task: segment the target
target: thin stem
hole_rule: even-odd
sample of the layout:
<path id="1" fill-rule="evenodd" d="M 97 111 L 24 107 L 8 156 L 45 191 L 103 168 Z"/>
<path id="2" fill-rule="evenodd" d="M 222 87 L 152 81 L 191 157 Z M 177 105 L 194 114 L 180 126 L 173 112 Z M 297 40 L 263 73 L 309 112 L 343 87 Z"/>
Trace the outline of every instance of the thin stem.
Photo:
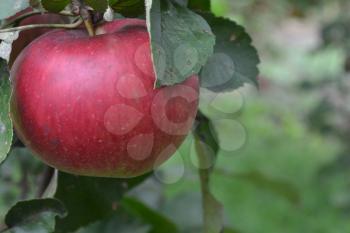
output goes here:
<path id="1" fill-rule="evenodd" d="M 44 14 L 48 14 L 50 12 L 33 11 L 31 12 L 25 13 L 7 22 L 6 23 L 2 28 L 6 28 L 11 25 L 19 22 L 26 18 L 27 18 L 34 15 Z M 59 15 L 66 16 L 71 16 L 69 17 L 75 16 L 72 12 L 66 11 L 60 11 L 62 12 L 58 13 Z"/>
<path id="2" fill-rule="evenodd" d="M 61 28 L 72 29 L 77 27 L 83 23 L 83 19 L 79 19 L 75 22 L 70 24 L 40 24 L 28 25 L 16 27 L 11 28 L 3 29 L 0 30 L 0 33 L 12 32 L 19 31 L 23 31 L 38 28 Z"/>
<path id="3" fill-rule="evenodd" d="M 202 141 L 198 135 L 195 135 L 195 140 L 196 150 L 199 162 L 199 173 L 201 188 L 202 197 L 203 221 L 203 233 L 220 233 L 223 227 L 222 218 L 223 220 L 222 211 L 222 205 L 216 199 L 212 194 L 210 188 L 210 176 L 212 172 L 212 168 L 208 168 L 204 169 L 204 167 L 207 167 L 208 161 L 207 153 L 206 152 L 207 148 Z"/>
<path id="4" fill-rule="evenodd" d="M 73 4 L 76 6 L 74 7 L 79 9 L 79 13 L 84 22 L 86 29 L 90 37 L 91 36 L 95 36 L 95 31 L 94 26 L 92 22 L 92 18 L 91 15 L 84 2 L 84 0 L 77 0 L 72 2 L 74 3 Z"/>
<path id="5" fill-rule="evenodd" d="M 210 205 L 209 207 L 207 201 L 207 196 L 210 192 L 209 183 L 210 175 L 210 171 L 209 169 L 199 169 L 199 173 L 201 189 L 202 197 L 203 218 L 203 224 L 204 232 L 208 232 L 206 231 L 208 224 L 209 226 L 209 219 L 207 218 L 208 214 L 210 211 Z M 199 165 L 202 168 L 202 165 L 204 165 L 206 160 L 203 149 L 204 149 L 201 143 L 201 141 L 197 136 L 196 139 L 196 149 L 198 157 Z"/>
<path id="6" fill-rule="evenodd" d="M 88 20 L 84 20 L 84 23 L 90 37 L 91 36 L 95 36 L 95 32 L 91 19 L 86 19 Z"/>

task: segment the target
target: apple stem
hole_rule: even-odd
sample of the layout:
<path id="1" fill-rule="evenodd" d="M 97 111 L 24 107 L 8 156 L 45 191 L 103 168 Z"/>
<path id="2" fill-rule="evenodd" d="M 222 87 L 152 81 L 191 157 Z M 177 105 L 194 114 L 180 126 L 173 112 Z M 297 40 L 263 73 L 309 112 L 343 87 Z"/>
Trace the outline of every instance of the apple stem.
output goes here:
<path id="1" fill-rule="evenodd" d="M 95 36 L 95 33 L 94 26 L 93 26 L 91 18 L 90 17 L 87 19 L 83 19 L 85 26 L 88 32 L 89 36 Z"/>
<path id="2" fill-rule="evenodd" d="M 90 37 L 91 36 L 95 36 L 95 31 L 94 26 L 92 22 L 92 18 L 87 6 L 85 5 L 84 0 L 72 0 L 73 9 L 73 13 L 74 12 L 80 15 L 83 21 L 84 21 L 85 27 Z"/>
<path id="3" fill-rule="evenodd" d="M 72 29 L 76 28 L 83 23 L 83 19 L 79 19 L 75 22 L 70 24 L 38 24 L 28 25 L 16 27 L 11 28 L 3 29 L 0 30 L 0 33 L 6 33 L 8 32 L 23 31 L 38 28 L 61 28 Z"/>

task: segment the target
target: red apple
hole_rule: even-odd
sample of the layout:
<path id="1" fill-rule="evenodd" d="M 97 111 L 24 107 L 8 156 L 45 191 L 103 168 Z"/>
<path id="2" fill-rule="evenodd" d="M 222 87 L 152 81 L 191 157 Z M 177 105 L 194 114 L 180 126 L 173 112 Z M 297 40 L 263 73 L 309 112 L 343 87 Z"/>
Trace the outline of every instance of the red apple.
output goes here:
<path id="1" fill-rule="evenodd" d="M 10 56 L 9 64 L 10 68 L 19 54 L 28 44 L 40 36 L 52 30 L 48 28 L 35 28 L 37 29 L 32 29 L 20 32 L 18 39 L 13 42 L 12 49 Z M 40 14 L 31 16 L 21 21 L 19 25 L 21 26 L 33 24 L 40 24 L 63 23 L 67 23 L 68 19 L 59 15 L 55 14 L 47 13 L 49 14 Z M 15 17 L 31 12 L 34 9 L 28 8 L 15 15 Z M 9 19 L 14 18 L 13 16 Z"/>
<path id="2" fill-rule="evenodd" d="M 89 37 L 84 29 L 68 30 L 56 30 L 48 33 L 31 43 L 20 55 L 16 61 L 11 72 L 14 88 L 12 99 L 12 113 L 15 129 L 22 141 L 40 158 L 48 164 L 60 170 L 80 175 L 107 177 L 133 177 L 149 172 L 169 158 L 182 143 L 192 126 L 197 112 L 198 104 L 199 84 L 197 75 L 190 77 L 182 84 L 154 89 L 155 76 L 151 57 L 149 37 L 144 20 L 134 19 L 124 19 L 104 24 L 96 28 L 97 36 Z"/>

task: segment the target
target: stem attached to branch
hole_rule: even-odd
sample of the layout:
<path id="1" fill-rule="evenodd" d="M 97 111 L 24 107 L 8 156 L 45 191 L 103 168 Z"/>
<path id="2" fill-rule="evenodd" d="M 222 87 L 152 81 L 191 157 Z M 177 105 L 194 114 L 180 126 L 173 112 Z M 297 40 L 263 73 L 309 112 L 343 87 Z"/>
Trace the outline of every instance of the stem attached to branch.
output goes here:
<path id="1" fill-rule="evenodd" d="M 79 19 L 75 22 L 70 24 L 38 24 L 28 25 L 16 27 L 11 28 L 3 29 L 0 30 L 0 33 L 12 32 L 19 31 L 23 31 L 38 28 L 61 28 L 72 29 L 76 28 L 83 23 L 83 19 Z"/>
<path id="2" fill-rule="evenodd" d="M 80 15 L 83 20 L 87 31 L 90 37 L 91 36 L 95 36 L 95 31 L 94 26 L 92 22 L 92 18 L 90 13 L 87 7 L 84 2 L 84 0 L 72 0 L 73 10 L 73 12 Z"/>

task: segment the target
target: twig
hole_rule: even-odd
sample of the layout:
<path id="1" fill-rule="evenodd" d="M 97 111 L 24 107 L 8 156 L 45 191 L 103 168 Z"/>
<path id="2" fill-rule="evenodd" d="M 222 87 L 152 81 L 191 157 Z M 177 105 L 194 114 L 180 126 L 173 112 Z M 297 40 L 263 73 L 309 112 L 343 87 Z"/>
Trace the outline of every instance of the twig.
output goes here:
<path id="1" fill-rule="evenodd" d="M 23 31 L 38 28 L 61 28 L 72 29 L 77 27 L 83 23 L 83 19 L 79 19 L 75 22 L 70 24 L 40 24 L 28 25 L 16 27 L 11 28 L 3 29 L 0 30 L 0 33 L 12 32 L 17 31 Z"/>
<path id="2" fill-rule="evenodd" d="M 32 12 L 25 13 L 15 18 L 10 20 L 3 25 L 2 28 L 6 28 L 11 25 L 14 24 L 15 24 L 23 20 L 24 19 L 34 15 L 45 14 L 51 13 L 49 12 L 43 11 L 45 12 L 37 11 L 30 11 Z M 69 16 L 71 17 L 76 15 L 71 12 L 67 11 L 61 11 L 61 12 L 57 14 L 65 16 Z"/>

